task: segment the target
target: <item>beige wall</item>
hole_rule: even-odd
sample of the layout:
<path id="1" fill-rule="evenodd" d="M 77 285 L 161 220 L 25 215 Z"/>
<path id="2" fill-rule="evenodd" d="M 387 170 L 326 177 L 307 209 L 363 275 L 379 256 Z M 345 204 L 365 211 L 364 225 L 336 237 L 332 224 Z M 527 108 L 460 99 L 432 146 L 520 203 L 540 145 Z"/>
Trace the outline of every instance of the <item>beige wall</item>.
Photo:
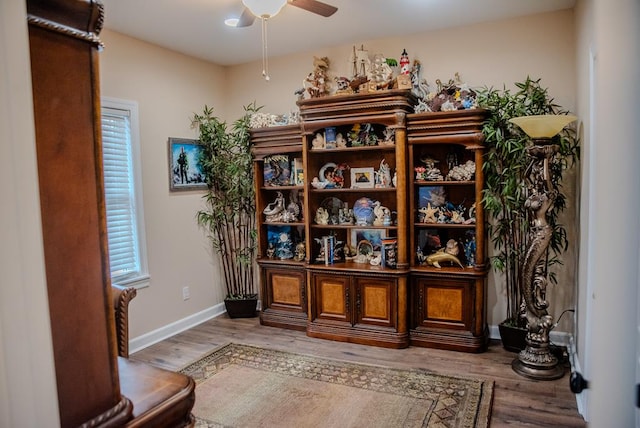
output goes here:
<path id="1" fill-rule="evenodd" d="M 640 426 L 640 414 L 635 406 L 636 384 L 640 379 L 640 316 L 639 276 L 640 246 L 640 218 L 637 214 L 640 210 L 640 171 L 638 167 L 640 125 L 636 101 L 640 95 L 638 79 L 640 72 L 640 3 L 636 0 L 619 0 L 613 9 L 608 2 L 596 0 L 580 0 L 576 9 L 578 66 L 577 79 L 581 96 L 578 103 L 580 115 L 584 118 L 585 168 L 582 180 L 580 278 L 578 350 L 583 372 L 591 387 L 578 398 L 586 411 L 585 416 L 593 427 L 610 426 L 623 427 Z M 621 83 L 625 90 L 619 90 Z"/>
<path id="2" fill-rule="evenodd" d="M 206 241 L 195 220 L 195 213 L 201 206 L 202 191 L 169 192 L 167 137 L 197 138 L 197 131 L 190 128 L 190 118 L 206 104 L 215 107 L 215 111 L 222 115 L 227 95 L 225 88 L 226 75 L 224 68 L 109 31 L 104 31 L 100 36 L 106 47 L 100 55 L 101 95 L 138 102 L 139 112 L 144 206 L 149 270 L 151 278 L 149 287 L 139 290 L 137 298 L 131 302 L 130 335 L 134 338 L 204 310 L 222 301 L 223 296 L 221 288 L 215 285 L 219 278 Z M 191 298 L 183 302 L 181 289 L 185 286 L 190 286 Z"/>
<path id="3" fill-rule="evenodd" d="M 408 37 L 373 40 L 356 40 L 351 44 L 291 56 L 270 58 L 269 65 L 271 80 L 266 83 L 261 77 L 261 61 L 233 67 L 229 76 L 229 86 L 232 96 L 229 102 L 230 114 L 237 115 L 242 111 L 241 106 L 255 100 L 269 112 L 287 112 L 296 108 L 294 91 L 302 86 L 303 79 L 313 68 L 313 56 L 329 56 L 332 75 L 346 75 L 350 68 L 348 60 L 354 46 L 364 45 L 371 55 L 379 53 L 399 60 L 402 50 L 406 48 L 411 60 L 417 59 L 422 62 L 423 75 L 434 88 L 436 78 L 447 82 L 458 71 L 463 80 L 472 86 L 494 86 L 500 88 L 505 84 L 509 87 L 515 81 L 524 80 L 527 75 L 542 78 L 558 102 L 571 109 L 575 104 L 575 50 L 573 12 L 570 10 L 515 19 L 417 34 Z"/>
<path id="4" fill-rule="evenodd" d="M 371 55 L 378 53 L 398 59 L 403 49 L 407 50 L 411 60 L 418 59 L 422 64 L 423 76 L 434 89 L 436 78 L 446 82 L 458 72 L 463 81 L 474 87 L 490 87 L 515 89 L 512 83 L 522 81 L 528 76 L 539 78 L 558 104 L 573 111 L 576 105 L 575 62 L 575 39 L 573 11 L 568 10 L 509 20 L 417 34 L 410 37 L 353 41 L 356 46 L 364 45 Z M 348 75 L 350 68 L 348 60 L 353 48 L 351 44 L 307 53 L 270 59 L 269 65 L 271 80 L 266 83 L 261 77 L 261 61 L 234 67 L 229 75 L 232 96 L 228 107 L 231 116 L 242 113 L 242 106 L 254 101 L 264 106 L 263 111 L 271 113 L 285 113 L 296 109 L 294 91 L 302 86 L 303 79 L 313 68 L 313 56 L 326 56 L 331 60 L 331 75 Z M 571 246 L 564 256 L 565 264 L 558 272 L 558 286 L 550 286 L 551 313 L 557 317 L 566 309 L 575 308 L 574 293 L 576 287 L 577 233 L 575 194 L 577 179 L 577 170 L 567 172 L 564 189 L 569 196 L 566 212 L 561 220 L 568 228 Z M 490 325 L 496 325 L 505 318 L 504 282 L 490 274 L 488 288 L 488 319 Z M 573 332 L 573 316 L 564 315 L 556 331 Z"/>
<path id="5" fill-rule="evenodd" d="M 269 113 L 285 113 L 297 109 L 294 91 L 302 86 L 302 80 L 313 68 L 313 56 L 328 56 L 331 62 L 331 73 L 345 76 L 349 70 L 348 58 L 353 48 L 351 44 L 308 53 L 270 59 L 271 82 L 261 79 L 261 61 L 225 69 L 111 32 L 106 31 L 102 37 L 107 47 L 101 56 L 102 95 L 138 101 L 140 107 L 144 192 L 151 287 L 142 290 L 132 304 L 132 338 L 156 329 L 221 302 L 222 291 L 211 286 L 215 269 L 203 238 L 194 221 L 194 214 L 200 205 L 200 193 L 170 194 L 167 189 L 166 139 L 170 136 L 195 137 L 187 118 L 205 103 L 214 107 L 221 116 L 233 120 L 243 113 L 242 107 L 254 101 Z M 513 88 L 512 83 L 528 77 L 540 78 L 559 104 L 573 111 L 576 102 L 574 21 L 572 10 L 419 34 L 410 37 L 353 41 L 358 46 L 364 44 L 371 54 L 380 53 L 397 58 L 405 48 L 412 59 L 421 60 L 424 76 L 432 86 L 437 78 L 447 82 L 457 71 L 464 81 L 474 87 L 489 86 Z M 574 307 L 573 290 L 575 286 L 575 246 L 567 255 L 565 267 L 559 274 L 560 286 L 551 289 L 552 313 L 557 316 L 566 308 Z M 491 275 L 488 287 L 488 324 L 495 325 L 504 319 L 503 283 Z M 181 288 L 186 285 L 191 287 L 193 299 L 182 302 Z M 571 317 L 564 317 L 558 331 L 572 331 Z M 570 174 L 566 187 L 570 196 L 575 193 L 574 176 Z M 568 207 L 567 214 L 574 214 L 574 205 Z M 575 225 L 571 216 L 565 224 Z M 577 241 L 572 230 L 572 242 Z"/>

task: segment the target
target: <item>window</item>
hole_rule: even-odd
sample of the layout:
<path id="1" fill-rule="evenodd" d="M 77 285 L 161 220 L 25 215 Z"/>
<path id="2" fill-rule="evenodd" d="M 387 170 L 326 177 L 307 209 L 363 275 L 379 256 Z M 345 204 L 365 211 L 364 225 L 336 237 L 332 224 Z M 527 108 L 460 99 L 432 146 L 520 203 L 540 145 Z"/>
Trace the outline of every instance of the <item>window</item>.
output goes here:
<path id="1" fill-rule="evenodd" d="M 102 97 L 102 128 L 104 181 L 110 267 L 112 282 L 122 285 L 146 286 L 149 278 L 147 269 L 140 170 L 137 103 L 129 101 L 118 100 Z"/>

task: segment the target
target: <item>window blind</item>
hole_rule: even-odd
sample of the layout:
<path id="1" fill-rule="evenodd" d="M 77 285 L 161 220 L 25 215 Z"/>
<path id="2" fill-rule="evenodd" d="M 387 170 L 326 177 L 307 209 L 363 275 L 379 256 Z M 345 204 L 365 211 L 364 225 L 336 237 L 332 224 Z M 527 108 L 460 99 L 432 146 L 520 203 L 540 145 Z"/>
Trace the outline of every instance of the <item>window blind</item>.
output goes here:
<path id="1" fill-rule="evenodd" d="M 138 275 L 140 271 L 140 264 L 136 224 L 136 204 L 130 124 L 130 111 L 103 107 L 102 114 L 103 157 L 105 198 L 108 234 L 109 257 L 112 280 L 123 279 Z"/>

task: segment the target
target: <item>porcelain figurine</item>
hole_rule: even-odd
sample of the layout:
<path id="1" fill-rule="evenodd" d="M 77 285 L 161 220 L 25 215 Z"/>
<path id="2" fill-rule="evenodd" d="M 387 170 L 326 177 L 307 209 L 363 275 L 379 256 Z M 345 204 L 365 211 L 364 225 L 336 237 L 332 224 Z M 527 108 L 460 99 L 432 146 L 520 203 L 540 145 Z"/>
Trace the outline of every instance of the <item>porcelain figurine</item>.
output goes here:
<path id="1" fill-rule="evenodd" d="M 290 237 L 288 233 L 280 233 L 278 244 L 276 248 L 276 254 L 275 252 L 276 257 L 282 260 L 292 259 L 294 256 L 291 250 L 293 244 Z"/>
<path id="2" fill-rule="evenodd" d="M 471 267 L 475 266 L 475 261 L 476 245 L 475 234 L 472 230 L 467 232 L 467 237 L 464 244 L 464 250 L 466 261 L 467 267 Z"/>
<path id="3" fill-rule="evenodd" d="M 306 256 L 306 252 L 305 243 L 303 242 L 299 242 L 295 247 L 295 253 L 293 258 L 294 260 L 299 262 L 304 260 Z"/>
<path id="4" fill-rule="evenodd" d="M 285 199 L 282 192 L 277 192 L 276 200 L 270 203 L 264 208 L 263 213 L 266 217 L 264 222 L 275 222 L 282 221 L 285 210 Z"/>
<path id="5" fill-rule="evenodd" d="M 425 157 L 419 160 L 425 164 L 425 170 L 422 174 L 422 179 L 429 181 L 438 181 L 445 180 L 440 170 L 435 165 L 440 162 L 430 157 Z"/>
<path id="6" fill-rule="evenodd" d="M 383 137 L 381 141 L 379 141 L 380 146 L 381 145 L 394 145 L 395 143 L 395 128 L 386 127 L 384 131 L 383 132 Z"/>
<path id="7" fill-rule="evenodd" d="M 297 203 L 292 200 L 291 200 L 289 204 L 287 206 L 286 210 L 283 214 L 283 221 L 288 222 L 294 222 L 298 221 L 300 212 L 300 207 Z"/>
<path id="8" fill-rule="evenodd" d="M 317 133 L 316 133 L 312 141 L 312 148 L 315 149 L 325 149 L 326 145 L 325 144 L 325 139 L 323 134 L 319 132 Z"/>
<path id="9" fill-rule="evenodd" d="M 426 263 L 431 266 L 433 266 L 437 268 L 441 268 L 440 263 L 446 262 L 460 266 L 461 268 L 465 268 L 457 257 L 446 252 L 445 249 L 441 249 L 436 252 L 426 257 Z"/>
<path id="10" fill-rule="evenodd" d="M 456 256 L 459 254 L 459 246 L 457 241 L 453 239 L 449 239 L 446 244 L 445 251 L 447 253 Z"/>
<path id="11" fill-rule="evenodd" d="M 381 160 L 379 169 L 376 173 L 375 178 L 376 181 L 375 186 L 377 188 L 386 188 L 391 187 L 392 182 L 391 171 L 389 166 L 385 159 Z"/>
<path id="12" fill-rule="evenodd" d="M 329 91 L 327 73 L 329 66 L 329 61 L 328 57 L 321 57 L 323 58 L 314 57 L 314 70 L 307 75 L 303 82 L 304 91 L 303 95 L 305 99 L 323 97 L 328 95 Z"/>
<path id="13" fill-rule="evenodd" d="M 267 251 L 266 254 L 269 259 L 273 259 L 275 256 L 275 246 L 274 244 L 270 242 L 268 245 Z"/>
<path id="14" fill-rule="evenodd" d="M 386 207 L 382 206 L 378 200 L 373 203 L 373 209 L 374 217 L 373 224 L 375 226 L 383 226 L 386 217 L 390 219 L 390 210 Z"/>
<path id="15" fill-rule="evenodd" d="M 377 254 L 372 257 L 371 258 L 369 261 L 370 264 L 374 266 L 377 266 L 381 264 L 381 254 Z"/>
<path id="16" fill-rule="evenodd" d="M 324 189 L 328 184 L 328 182 L 322 181 L 320 181 L 318 177 L 314 177 L 311 183 L 312 186 L 317 189 Z"/>
<path id="17" fill-rule="evenodd" d="M 319 207 L 316 212 L 315 221 L 317 224 L 322 225 L 327 225 L 329 221 L 329 213 L 325 208 L 321 207 Z"/>

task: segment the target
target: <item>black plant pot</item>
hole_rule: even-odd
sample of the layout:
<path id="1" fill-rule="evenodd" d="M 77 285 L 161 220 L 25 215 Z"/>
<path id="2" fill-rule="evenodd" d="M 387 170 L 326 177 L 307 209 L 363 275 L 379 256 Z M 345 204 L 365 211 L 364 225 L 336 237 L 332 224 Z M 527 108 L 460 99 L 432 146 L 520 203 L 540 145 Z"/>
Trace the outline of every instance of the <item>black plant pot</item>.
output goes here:
<path id="1" fill-rule="evenodd" d="M 502 323 L 498 325 L 502 343 L 504 348 L 511 352 L 519 352 L 525 349 L 526 345 L 526 339 L 527 329 L 509 325 Z"/>
<path id="2" fill-rule="evenodd" d="M 224 300 L 226 311 L 230 318 L 251 318 L 257 316 L 257 297 L 251 297 L 243 299 L 226 299 Z"/>

